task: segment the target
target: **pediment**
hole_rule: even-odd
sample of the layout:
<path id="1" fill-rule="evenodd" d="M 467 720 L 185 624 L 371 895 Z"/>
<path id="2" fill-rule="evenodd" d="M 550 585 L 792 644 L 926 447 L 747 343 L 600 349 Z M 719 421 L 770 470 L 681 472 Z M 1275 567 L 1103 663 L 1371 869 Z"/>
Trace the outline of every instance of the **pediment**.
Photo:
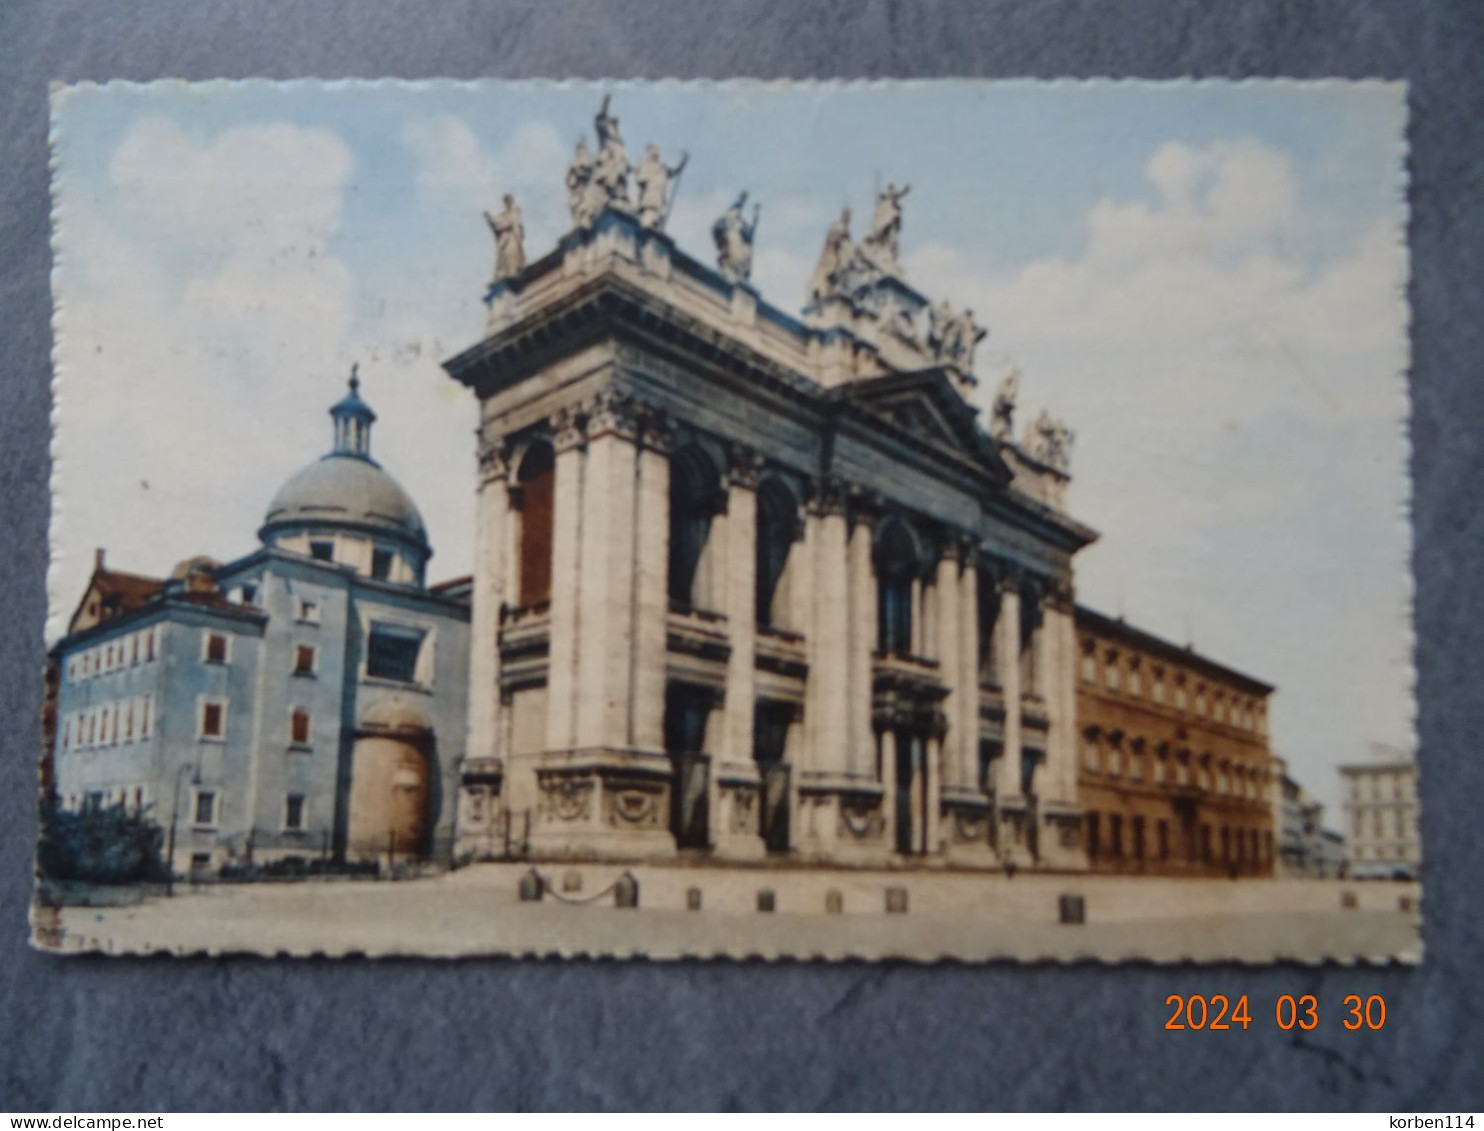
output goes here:
<path id="1" fill-rule="evenodd" d="M 861 406 L 925 443 L 976 461 L 997 479 L 1007 480 L 1012 476 L 995 445 L 977 423 L 976 410 L 965 401 L 941 369 L 933 369 L 872 379 L 838 387 L 841 397 Z"/>

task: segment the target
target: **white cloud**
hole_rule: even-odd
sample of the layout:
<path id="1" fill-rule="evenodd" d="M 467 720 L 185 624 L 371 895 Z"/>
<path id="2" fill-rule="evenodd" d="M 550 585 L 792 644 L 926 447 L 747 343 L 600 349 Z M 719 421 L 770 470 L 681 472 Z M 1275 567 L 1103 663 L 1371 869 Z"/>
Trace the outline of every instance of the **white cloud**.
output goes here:
<path id="1" fill-rule="evenodd" d="M 281 413 L 281 405 L 302 403 L 303 385 L 344 371 L 355 289 L 349 271 L 330 251 L 353 163 L 346 144 L 329 131 L 276 123 L 230 128 L 211 138 L 194 138 L 168 120 L 140 120 L 122 137 L 109 162 L 107 190 L 91 203 L 65 193 L 57 236 L 59 276 L 57 482 L 50 632 L 58 633 L 92 566 L 86 542 L 107 546 L 117 568 L 160 573 L 194 552 L 228 555 L 246 550 L 268 500 L 242 485 L 262 482 L 265 467 L 290 471 L 324 447 L 324 422 Z"/>
<path id="2" fill-rule="evenodd" d="M 1274 739 L 1322 797 L 1333 797 L 1332 762 L 1375 738 L 1405 740 L 1409 714 L 1402 597 L 1407 541 L 1402 515 L 1404 486 L 1405 250 L 1399 224 L 1379 222 L 1345 253 L 1322 265 L 1299 261 L 1289 238 L 1326 205 L 1301 199 L 1286 155 L 1242 139 L 1198 148 L 1166 144 L 1147 163 L 1148 200 L 1102 199 L 1088 211 L 1080 252 L 1032 260 L 1006 276 L 990 276 L 957 247 L 930 245 L 908 255 L 915 284 L 974 308 L 991 326 L 980 376 L 1013 360 L 1023 368 L 1021 419 L 1045 403 L 1077 429 L 1073 510 L 1104 532 L 1102 541 L 1078 557 L 1079 588 L 1086 599 L 1178 640 L 1190 622 L 1199 646 L 1280 686 Z M 1362 640 L 1368 650 L 1364 661 L 1332 654 Z M 1346 709 L 1364 687 L 1365 711 Z"/>

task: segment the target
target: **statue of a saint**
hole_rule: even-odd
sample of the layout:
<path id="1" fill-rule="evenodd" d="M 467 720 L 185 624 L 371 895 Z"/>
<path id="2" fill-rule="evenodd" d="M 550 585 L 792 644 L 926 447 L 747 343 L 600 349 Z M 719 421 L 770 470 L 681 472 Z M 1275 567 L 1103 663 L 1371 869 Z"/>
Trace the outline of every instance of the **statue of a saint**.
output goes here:
<path id="1" fill-rule="evenodd" d="M 862 248 L 877 266 L 886 271 L 895 271 L 898 267 L 899 248 L 902 223 L 902 200 L 910 191 L 910 184 L 899 189 L 893 184 L 888 184 L 887 188 L 879 194 L 869 230 L 862 242 Z"/>
<path id="2" fill-rule="evenodd" d="M 747 221 L 744 210 L 749 194 L 744 190 L 714 225 L 712 231 L 718 254 L 718 267 L 723 276 L 734 282 L 745 282 L 751 277 L 754 237 L 760 213 L 760 205 L 755 202 L 751 222 Z"/>
<path id="3" fill-rule="evenodd" d="M 948 360 L 948 350 L 954 322 L 954 312 L 947 300 L 942 300 L 929 309 L 929 326 L 926 342 L 935 360 L 942 362 Z"/>
<path id="4" fill-rule="evenodd" d="M 595 121 L 599 150 L 594 169 L 594 181 L 603 191 L 605 205 L 631 211 L 628 180 L 631 169 L 619 128 L 618 120 L 609 113 L 610 96 L 605 95 Z"/>
<path id="5" fill-rule="evenodd" d="M 662 231 L 667 219 L 673 197 L 672 184 L 676 184 L 688 161 L 688 154 L 682 152 L 680 162 L 672 168 L 664 163 L 658 144 L 651 143 L 646 146 L 644 157 L 636 172 L 636 182 L 638 194 L 638 216 L 642 227 Z"/>
<path id="6" fill-rule="evenodd" d="M 1021 373 L 1018 369 L 1012 369 L 1000 383 L 994 398 L 990 426 L 990 434 L 995 439 L 1009 442 L 1013 436 L 1013 420 Z"/>
<path id="7" fill-rule="evenodd" d="M 495 216 L 486 211 L 484 216 L 494 236 L 496 247 L 494 281 L 510 278 L 524 269 L 526 261 L 523 243 L 525 235 L 521 211 L 511 193 L 503 196 L 504 209 Z"/>
<path id="8" fill-rule="evenodd" d="M 988 334 L 988 330 L 975 322 L 972 309 L 966 309 L 953 319 L 947 345 L 949 360 L 963 373 L 972 375 L 974 356 L 977 346 Z"/>
<path id="9" fill-rule="evenodd" d="M 601 192 L 596 189 L 594 182 L 595 165 L 585 139 L 580 137 L 577 141 L 573 159 L 566 174 L 566 181 L 569 209 L 574 225 L 578 227 L 585 227 L 591 223 L 601 208 Z"/>
<path id="10" fill-rule="evenodd" d="M 850 234 L 851 211 L 846 206 L 828 230 L 823 248 L 809 284 L 808 297 L 811 302 L 840 294 L 842 278 L 849 266 L 854 250 Z"/>
<path id="11" fill-rule="evenodd" d="M 1029 425 L 1021 446 L 1032 459 L 1064 473 L 1069 470 L 1071 450 L 1075 435 L 1073 431 L 1043 408 L 1034 421 Z"/>

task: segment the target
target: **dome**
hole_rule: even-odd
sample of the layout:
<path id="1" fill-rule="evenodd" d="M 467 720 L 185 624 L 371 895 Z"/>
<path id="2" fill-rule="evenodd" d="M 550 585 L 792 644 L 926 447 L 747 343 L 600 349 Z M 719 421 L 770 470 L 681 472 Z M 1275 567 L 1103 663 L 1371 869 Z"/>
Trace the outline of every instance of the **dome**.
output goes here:
<path id="1" fill-rule="evenodd" d="M 397 481 L 373 461 L 360 456 L 332 453 L 299 471 L 286 482 L 270 503 L 261 534 L 265 537 L 276 530 L 290 528 L 347 526 L 401 537 L 426 552 L 428 543 L 425 525 L 415 504 Z"/>
<path id="2" fill-rule="evenodd" d="M 271 501 L 258 536 L 268 545 L 286 545 L 301 552 L 311 552 L 311 546 L 302 543 L 305 536 L 330 535 L 342 530 L 364 539 L 393 542 L 409 570 L 393 578 L 389 567 L 371 571 L 374 578 L 422 582 L 423 567 L 431 553 L 423 518 L 408 494 L 371 456 L 371 428 L 377 416 L 359 394 L 360 381 L 353 366 L 347 395 L 328 410 L 333 422 L 333 445 L 330 453 L 298 472 L 286 482 Z"/>

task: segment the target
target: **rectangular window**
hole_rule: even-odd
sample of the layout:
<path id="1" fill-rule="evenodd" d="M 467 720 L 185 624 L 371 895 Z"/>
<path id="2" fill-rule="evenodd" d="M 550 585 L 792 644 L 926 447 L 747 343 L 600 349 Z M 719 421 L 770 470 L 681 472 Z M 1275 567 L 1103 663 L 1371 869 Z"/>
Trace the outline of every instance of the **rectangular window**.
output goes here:
<path id="1" fill-rule="evenodd" d="M 308 623 L 319 623 L 320 619 L 319 605 L 313 601 L 301 599 L 298 604 L 298 620 Z"/>
<path id="2" fill-rule="evenodd" d="M 106 745 L 110 742 L 113 735 L 113 708 L 106 704 L 100 711 L 99 736 L 99 745 Z"/>
<path id="3" fill-rule="evenodd" d="M 139 656 L 140 650 L 139 643 L 139 635 L 137 632 L 131 634 L 128 639 L 129 647 L 129 661 L 130 666 L 136 666 L 139 662 Z"/>
<path id="4" fill-rule="evenodd" d="M 65 750 L 70 747 L 70 738 L 72 726 L 70 718 L 63 721 L 61 740 L 61 748 Z"/>
<path id="5" fill-rule="evenodd" d="M 296 746 L 309 746 L 311 739 L 311 716 L 309 710 L 302 708 L 293 708 L 291 715 L 291 731 L 290 742 Z"/>
<path id="6" fill-rule="evenodd" d="M 372 554 L 371 575 L 373 579 L 386 580 L 390 578 L 393 561 L 393 553 L 389 550 L 374 548 Z"/>
<path id="7" fill-rule="evenodd" d="M 240 588 L 240 603 L 247 605 L 252 605 L 256 603 L 257 597 L 257 586 L 249 583 L 244 583 Z"/>
<path id="8" fill-rule="evenodd" d="M 330 541 L 311 541 L 310 546 L 310 555 L 316 560 L 330 562 L 334 560 L 334 543 Z"/>
<path id="9" fill-rule="evenodd" d="M 123 740 L 132 742 L 134 735 L 134 702 L 132 699 L 124 702 L 121 708 L 123 715 Z"/>
<path id="10" fill-rule="evenodd" d="M 1110 826 L 1109 835 L 1111 856 L 1119 858 L 1123 855 L 1122 832 L 1123 819 L 1121 815 L 1115 814 L 1110 817 Z"/>
<path id="11" fill-rule="evenodd" d="M 193 810 L 193 822 L 199 826 L 215 826 L 217 822 L 217 793 L 212 790 L 198 790 L 195 795 L 195 800 Z"/>
<path id="12" fill-rule="evenodd" d="M 1157 825 L 1158 852 L 1160 861 L 1168 861 L 1170 854 L 1169 824 L 1167 820 L 1161 819 Z"/>
<path id="13" fill-rule="evenodd" d="M 156 625 L 146 632 L 145 642 L 146 646 L 146 662 L 155 661 L 160 642 L 160 626 Z"/>
<path id="14" fill-rule="evenodd" d="M 288 831 L 302 831 L 305 827 L 305 797 L 301 794 L 288 794 L 286 798 L 284 821 L 284 828 Z"/>
<path id="15" fill-rule="evenodd" d="M 223 704 L 218 701 L 208 700 L 203 702 L 201 706 L 200 729 L 200 736 L 204 738 L 224 738 L 224 727 L 225 721 Z"/>
<path id="16" fill-rule="evenodd" d="M 1145 839 L 1145 818 L 1141 816 L 1135 816 L 1132 821 L 1133 845 L 1135 858 L 1140 861 L 1144 860 L 1146 852 Z"/>
<path id="17" fill-rule="evenodd" d="M 1095 812 L 1089 812 L 1087 816 L 1088 853 L 1090 858 L 1095 860 L 1099 857 L 1101 848 L 1100 843 L 1100 815 Z"/>
<path id="18" fill-rule="evenodd" d="M 315 670 L 316 649 L 311 645 L 296 645 L 293 674 L 297 676 L 313 675 Z"/>
<path id="19" fill-rule="evenodd" d="M 225 634 L 209 632 L 205 635 L 203 660 L 207 663 L 220 665 L 228 663 L 228 638 Z"/>
<path id="20" fill-rule="evenodd" d="M 152 717 L 153 697 L 151 693 L 141 697 L 140 706 L 140 717 L 139 732 L 140 738 L 148 738 L 152 732 Z"/>
<path id="21" fill-rule="evenodd" d="M 388 624 L 373 624 L 368 638 L 366 672 L 368 677 L 408 683 L 416 681 L 419 656 L 425 636 L 424 630 Z"/>

